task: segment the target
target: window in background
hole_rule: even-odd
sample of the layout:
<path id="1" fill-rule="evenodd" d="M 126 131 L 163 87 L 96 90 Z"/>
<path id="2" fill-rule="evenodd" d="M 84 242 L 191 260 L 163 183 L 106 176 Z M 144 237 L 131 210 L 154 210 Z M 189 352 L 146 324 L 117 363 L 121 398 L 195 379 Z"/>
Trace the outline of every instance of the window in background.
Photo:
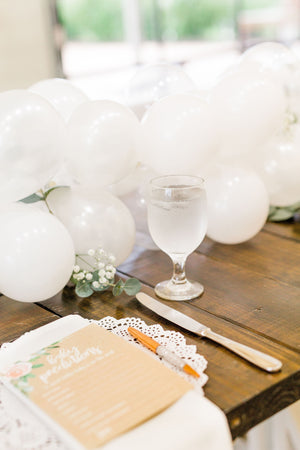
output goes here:
<path id="1" fill-rule="evenodd" d="M 234 0 L 145 0 L 140 3 L 144 26 L 144 38 L 152 40 L 171 41 L 209 39 L 217 40 L 230 39 L 234 39 L 234 8 L 235 4 Z"/>
<path id="2" fill-rule="evenodd" d="M 237 4 L 237 13 L 236 22 L 237 36 L 243 49 L 262 41 L 278 41 L 289 45 L 299 38 L 300 14 L 300 0 L 236 0 Z"/>
<path id="3" fill-rule="evenodd" d="M 187 67 L 193 64 L 193 70 L 197 67 L 198 72 L 202 74 L 207 71 L 206 80 L 210 78 L 210 64 L 220 70 L 228 65 L 241 49 L 246 49 L 249 45 L 266 40 L 278 40 L 282 42 L 290 42 L 298 36 L 299 12 L 299 0 L 56 0 L 58 17 L 65 34 L 65 42 L 62 48 L 63 66 L 66 77 L 79 80 L 89 77 L 89 94 L 94 93 L 97 86 L 92 86 L 91 76 L 107 76 L 109 83 L 115 82 L 115 86 L 120 85 L 120 80 L 128 80 L 139 64 L 154 63 L 163 61 L 183 64 Z"/>
<path id="4" fill-rule="evenodd" d="M 92 73 L 101 70 L 113 69 L 139 63 L 150 63 L 162 61 L 182 62 L 201 55 L 204 47 L 207 51 L 209 41 L 214 41 L 213 49 L 217 43 L 223 47 L 225 42 L 232 47 L 235 36 L 235 0 L 61 0 L 57 0 L 58 17 L 65 31 L 65 47 L 62 52 L 67 75 L 74 75 L 74 70 L 79 74 Z M 71 61 L 75 42 L 78 54 L 84 48 L 86 53 L 85 62 L 82 66 L 72 67 Z M 97 57 L 96 51 L 96 42 L 99 50 L 101 45 L 101 56 Z"/>
<path id="5" fill-rule="evenodd" d="M 122 0 L 58 0 L 57 3 L 58 14 L 61 21 L 64 26 L 66 34 L 68 40 L 87 41 L 122 41 L 124 37 L 123 33 Z"/>

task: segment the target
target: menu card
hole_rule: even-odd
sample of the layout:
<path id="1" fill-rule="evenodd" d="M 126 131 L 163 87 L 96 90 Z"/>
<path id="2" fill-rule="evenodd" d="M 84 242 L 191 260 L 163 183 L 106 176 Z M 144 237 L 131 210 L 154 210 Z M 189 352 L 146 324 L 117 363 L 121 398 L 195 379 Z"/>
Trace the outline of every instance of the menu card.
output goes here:
<path id="1" fill-rule="evenodd" d="M 2 375 L 7 382 L 24 395 L 87 449 L 97 448 L 118 435 L 136 426 L 165 409 L 193 387 L 188 382 L 145 352 L 96 324 L 90 324 L 33 354 L 24 361 L 19 361 L 6 369 Z"/>

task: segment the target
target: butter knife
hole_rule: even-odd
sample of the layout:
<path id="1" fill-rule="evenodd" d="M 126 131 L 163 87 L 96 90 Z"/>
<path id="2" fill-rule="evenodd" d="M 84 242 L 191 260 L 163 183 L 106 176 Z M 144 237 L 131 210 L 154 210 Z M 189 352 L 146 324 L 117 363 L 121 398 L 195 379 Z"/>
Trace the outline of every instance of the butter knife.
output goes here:
<path id="1" fill-rule="evenodd" d="M 253 364 L 268 372 L 276 372 L 281 370 L 282 366 L 282 362 L 271 356 L 225 337 L 214 332 L 208 327 L 202 324 L 188 316 L 158 301 L 145 293 L 141 292 L 135 295 L 139 302 L 162 317 L 198 335 L 198 336 L 208 338 L 218 343 L 247 360 Z"/>

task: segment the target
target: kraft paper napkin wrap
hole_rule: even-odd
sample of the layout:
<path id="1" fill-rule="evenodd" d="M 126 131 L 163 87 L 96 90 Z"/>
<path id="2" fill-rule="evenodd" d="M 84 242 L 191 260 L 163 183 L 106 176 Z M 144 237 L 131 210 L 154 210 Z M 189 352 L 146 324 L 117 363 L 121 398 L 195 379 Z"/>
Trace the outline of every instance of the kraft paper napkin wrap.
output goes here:
<path id="1" fill-rule="evenodd" d="M 207 399 L 191 389 L 177 401 L 164 411 L 140 425 L 120 435 L 101 447 L 105 450 L 149 450 L 154 448 L 158 450 L 195 450 L 199 449 L 212 450 L 229 450 L 233 448 L 227 422 L 225 416 L 219 408 Z M 77 315 L 70 315 L 32 331 L 18 339 L 6 349 L 0 352 L 0 370 L 20 359 L 39 350 L 64 337 L 87 326 L 88 321 Z M 83 446 L 32 402 L 28 401 L 28 405 L 36 414 L 42 420 L 57 434 L 67 447 L 73 450 L 85 448 Z M 19 394 L 20 399 L 24 400 L 23 395 Z"/>

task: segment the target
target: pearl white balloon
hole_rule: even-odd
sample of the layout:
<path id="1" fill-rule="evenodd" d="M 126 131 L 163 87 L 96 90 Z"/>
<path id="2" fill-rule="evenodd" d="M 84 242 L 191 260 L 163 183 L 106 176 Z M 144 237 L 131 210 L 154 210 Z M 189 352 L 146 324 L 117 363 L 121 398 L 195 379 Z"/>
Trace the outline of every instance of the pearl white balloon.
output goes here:
<path id="1" fill-rule="evenodd" d="M 136 140 L 138 128 L 140 125 L 137 118 L 131 110 L 113 101 L 101 100 L 90 101 L 80 105 L 72 115 L 68 124 L 68 132 L 67 165 L 71 174 L 79 183 L 96 188 L 102 187 L 117 182 L 128 174 L 135 167 L 137 162 L 136 149 Z"/>
<path id="2" fill-rule="evenodd" d="M 135 239 L 135 229 L 134 220 L 127 207 L 116 197 L 106 191 L 96 190 L 90 190 L 79 186 L 71 189 L 67 188 L 63 188 L 52 191 L 48 197 L 48 201 L 52 211 L 65 225 L 73 239 L 75 247 L 76 253 L 85 255 L 90 248 L 96 249 L 99 246 L 116 257 L 116 265 L 121 264 L 129 255 L 132 251 Z"/>
<path id="3" fill-rule="evenodd" d="M 300 125 L 294 125 L 291 129 L 272 138 L 256 157 L 255 167 L 264 182 L 270 197 L 270 204 L 277 206 L 287 206 L 300 201 Z"/>
<path id="4" fill-rule="evenodd" d="M 57 294 L 69 281 L 73 268 L 75 257 L 73 241 L 63 224 L 51 214 L 42 212 L 30 206 L 18 203 L 1 210 L 0 215 L 0 292 L 5 295 L 15 300 L 27 302 L 43 301 Z"/>
<path id="5" fill-rule="evenodd" d="M 157 176 L 157 173 L 152 170 L 148 167 L 140 164 L 127 180 L 127 187 L 131 186 L 132 189 L 124 189 L 124 185 L 118 184 L 118 189 L 116 194 L 128 208 L 132 214 L 135 221 L 136 229 L 136 244 L 147 249 L 156 249 L 158 248 L 154 242 L 149 232 L 147 221 L 147 194 L 149 181 L 153 178 Z"/>
<path id="6" fill-rule="evenodd" d="M 169 95 L 180 93 L 186 93 L 197 90 L 193 80 L 178 66 L 164 63 L 158 63 L 140 68 L 130 81 L 127 95 L 129 104 L 137 114 L 138 117 L 142 117 L 143 115 L 154 102 Z"/>
<path id="7" fill-rule="evenodd" d="M 139 162 L 136 167 L 126 176 L 119 181 L 119 182 L 112 184 L 106 187 L 106 189 L 114 195 L 118 197 L 120 197 L 124 195 L 129 194 L 134 191 L 138 187 L 139 183 L 140 173 L 142 165 Z"/>
<path id="8" fill-rule="evenodd" d="M 35 192 L 44 186 L 59 168 L 63 161 L 64 153 L 65 126 L 61 117 L 47 101 L 36 94 L 23 90 L 12 90 L 0 94 L 0 204 L 21 199 Z"/>
<path id="9" fill-rule="evenodd" d="M 218 242 L 226 244 L 237 244 L 249 240 L 259 232 L 265 223 L 268 215 L 269 207 L 269 200 L 267 192 L 263 182 L 255 172 L 243 168 L 219 166 L 206 178 L 206 187 L 208 207 L 208 227 L 207 236 Z"/>
<path id="10" fill-rule="evenodd" d="M 49 101 L 52 105 L 62 116 L 67 122 L 73 112 L 78 106 L 84 102 L 89 100 L 87 96 L 77 87 L 73 85 L 70 81 L 64 79 L 58 78 L 49 79 L 43 80 L 31 86 L 29 90 L 39 95 Z"/>
<path id="11" fill-rule="evenodd" d="M 150 168 L 145 165 L 138 163 L 134 170 L 119 182 L 111 185 L 106 188 L 114 195 L 118 197 L 123 197 L 129 195 L 133 192 L 137 190 L 144 191 L 146 185 L 150 179 L 159 175 Z"/>
<path id="12" fill-rule="evenodd" d="M 150 167 L 159 174 L 170 174 L 174 173 L 197 174 L 201 168 L 212 156 L 217 148 L 215 122 L 210 105 L 206 102 L 202 101 L 199 97 L 188 94 L 175 94 L 164 98 L 153 104 L 143 118 L 139 143 L 139 156 L 141 161 Z"/>
<path id="13" fill-rule="evenodd" d="M 297 62 L 297 57 L 289 48 L 282 44 L 274 42 L 263 42 L 265 43 L 258 44 L 245 51 L 240 57 L 239 64 L 246 68 L 250 64 L 257 64 L 257 69 L 262 72 L 272 72 L 274 76 L 284 84 L 288 83 L 293 70 Z"/>
<path id="14" fill-rule="evenodd" d="M 266 141 L 273 134 L 283 126 L 287 105 L 287 100 L 284 91 L 283 86 L 265 75 L 249 71 L 238 71 L 229 74 L 220 80 L 212 90 L 211 95 L 211 101 L 214 108 L 217 126 L 222 139 L 222 144 L 228 154 L 241 154 L 245 153 Z"/>

